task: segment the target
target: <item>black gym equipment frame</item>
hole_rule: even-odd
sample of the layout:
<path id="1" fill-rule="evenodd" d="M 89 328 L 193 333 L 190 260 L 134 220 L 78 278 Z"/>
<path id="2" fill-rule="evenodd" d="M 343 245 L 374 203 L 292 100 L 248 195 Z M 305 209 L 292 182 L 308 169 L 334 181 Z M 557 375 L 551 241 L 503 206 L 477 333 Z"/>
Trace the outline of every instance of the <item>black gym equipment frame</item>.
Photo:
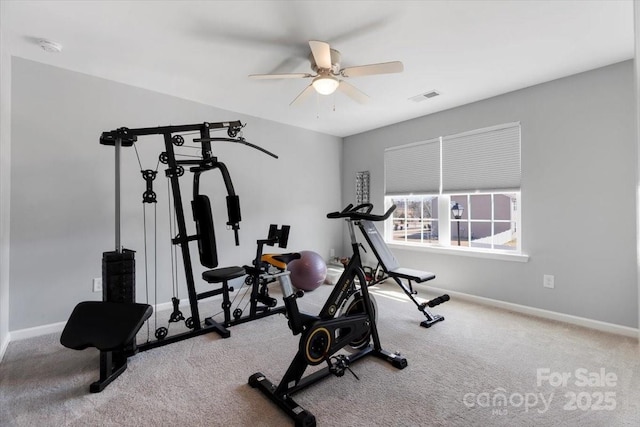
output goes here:
<path id="1" fill-rule="evenodd" d="M 294 335 L 301 335 L 297 352 L 280 382 L 275 384 L 259 371 L 249 377 L 248 383 L 251 387 L 256 388 L 286 413 L 294 422 L 296 427 L 316 427 L 316 417 L 293 400 L 292 395 L 316 383 L 330 375 L 343 376 L 346 370 L 350 370 L 351 364 L 368 356 L 373 356 L 387 362 L 397 369 L 404 369 L 408 364 L 407 360 L 398 353 L 392 353 L 382 348 L 377 328 L 375 306 L 369 292 L 361 262 L 360 245 L 355 236 L 354 225 L 362 221 L 382 221 L 388 218 L 395 209 L 394 205 L 383 215 L 370 214 L 373 205 L 367 203 L 356 206 L 348 205 L 343 211 L 330 213 L 327 217 L 333 219 L 343 218 L 347 220 L 353 254 L 334 288 L 317 316 L 300 312 L 296 300 L 304 294 L 296 292 L 286 292 L 286 280 L 280 279 L 283 291 L 289 326 Z M 303 376 L 308 367 L 318 365 L 326 362 L 328 366 Z M 355 352 L 349 355 L 337 353 L 345 347 L 349 347 Z M 279 255 L 284 260 L 295 259 L 295 253 Z M 356 288 L 356 282 L 362 285 Z"/>
<path id="2" fill-rule="evenodd" d="M 219 141 L 239 143 L 259 150 L 277 159 L 276 155 L 237 136 L 244 126 L 240 121 L 208 122 L 194 124 L 130 129 L 125 127 L 102 133 L 99 144 L 115 147 L 115 251 L 103 253 L 103 301 L 135 302 L 135 268 L 134 251 L 122 248 L 121 239 L 121 148 L 133 146 L 139 136 L 163 135 L 165 151 L 160 154 L 159 162 L 167 165 L 166 175 L 170 182 L 178 234 L 172 240 L 172 244 L 180 246 L 183 261 L 191 315 L 186 324 L 192 330 L 137 345 L 134 341 L 126 351 L 129 355 L 211 332 L 216 332 L 224 338 L 230 336 L 226 326 L 284 312 L 284 307 L 265 310 L 248 318 L 236 319 L 223 325 L 208 317 L 202 325 L 198 302 L 203 297 L 196 292 L 189 242 L 198 240 L 201 264 L 210 268 L 217 267 L 217 256 L 211 223 L 203 222 L 204 226 L 198 226 L 197 212 L 207 211 L 208 198 L 199 195 L 199 177 L 202 172 L 217 169 L 221 172 L 227 192 L 228 227 L 234 231 L 236 245 L 239 245 L 238 232 L 241 219 L 239 201 L 226 166 L 212 154 L 211 142 Z M 195 235 L 188 236 L 179 178 L 185 173 L 186 165 L 194 175 L 194 200 L 193 205 L 197 231 Z M 187 132 L 200 133 L 193 141 L 201 144 L 201 159 L 178 160 L 173 147 L 183 145 L 184 140 L 180 134 Z M 155 177 L 155 171 L 141 171 L 147 185 L 143 198 L 143 203 L 155 203 L 155 198 L 151 183 Z M 212 137 L 211 132 L 225 129 L 229 138 Z"/>

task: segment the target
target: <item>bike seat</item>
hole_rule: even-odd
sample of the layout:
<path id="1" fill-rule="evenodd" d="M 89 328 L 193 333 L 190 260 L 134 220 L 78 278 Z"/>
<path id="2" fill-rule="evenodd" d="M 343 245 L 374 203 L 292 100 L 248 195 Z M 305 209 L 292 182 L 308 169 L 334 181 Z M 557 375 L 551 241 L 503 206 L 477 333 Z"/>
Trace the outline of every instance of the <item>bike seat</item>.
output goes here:
<path id="1" fill-rule="evenodd" d="M 286 270 L 286 267 L 288 263 L 301 257 L 300 253 L 285 253 L 281 254 L 262 254 L 261 261 L 269 264 L 273 266 L 282 270 Z"/>

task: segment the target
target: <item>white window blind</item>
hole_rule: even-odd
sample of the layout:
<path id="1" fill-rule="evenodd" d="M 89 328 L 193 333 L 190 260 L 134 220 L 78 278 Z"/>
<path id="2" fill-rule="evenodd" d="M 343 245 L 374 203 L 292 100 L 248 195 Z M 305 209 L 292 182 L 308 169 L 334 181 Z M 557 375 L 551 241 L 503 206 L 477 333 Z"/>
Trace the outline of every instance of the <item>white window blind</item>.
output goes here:
<path id="1" fill-rule="evenodd" d="M 385 195 L 419 193 L 439 193 L 440 189 L 440 138 L 386 149 L 384 154 L 385 174 Z"/>
<path id="2" fill-rule="evenodd" d="M 442 192 L 447 193 L 481 191 L 511 191 L 520 189 L 521 179 L 520 128 L 519 123 L 507 124 L 444 137 L 442 141 Z"/>

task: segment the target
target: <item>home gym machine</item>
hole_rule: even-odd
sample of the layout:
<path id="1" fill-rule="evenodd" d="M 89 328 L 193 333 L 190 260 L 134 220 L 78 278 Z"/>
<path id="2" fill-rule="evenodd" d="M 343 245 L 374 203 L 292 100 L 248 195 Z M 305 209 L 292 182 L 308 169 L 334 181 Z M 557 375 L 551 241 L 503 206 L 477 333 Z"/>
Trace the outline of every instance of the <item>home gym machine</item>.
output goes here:
<path id="1" fill-rule="evenodd" d="M 328 218 L 343 218 L 347 220 L 353 253 L 350 260 L 319 314 L 314 316 L 300 312 L 296 301 L 303 294 L 293 289 L 286 267 L 287 263 L 299 257 L 298 253 L 273 255 L 269 262 L 282 270 L 279 278 L 283 294 L 291 331 L 295 335 L 301 334 L 298 350 L 294 358 L 279 384 L 274 384 L 259 372 L 252 375 L 247 382 L 253 387 L 257 388 L 291 417 L 297 426 L 312 427 L 316 425 L 315 416 L 301 407 L 290 396 L 330 375 L 343 376 L 348 369 L 355 376 L 349 367 L 352 363 L 370 355 L 386 361 L 398 369 L 407 367 L 407 360 L 397 353 L 391 353 L 381 348 L 376 322 L 376 306 L 366 284 L 359 250 L 360 246 L 355 237 L 354 225 L 364 220 L 373 221 L 381 221 L 387 219 L 396 207 L 392 206 L 384 215 L 375 215 L 370 213 L 373 207 L 370 203 L 357 206 L 349 205 L 343 211 L 327 214 Z M 327 363 L 326 367 L 314 372 L 303 378 L 306 367 Z M 352 354 L 337 353 L 342 349 L 351 350 Z M 356 287 L 356 280 L 363 285 Z"/>
<path id="2" fill-rule="evenodd" d="M 103 302 L 86 302 L 78 304 L 66 325 L 61 340 L 62 345 L 75 349 L 95 347 L 101 351 L 100 365 L 101 379 L 90 387 L 92 392 L 99 392 L 126 369 L 126 358 L 136 353 L 214 331 L 224 338 L 230 337 L 229 326 L 284 312 L 285 306 L 276 307 L 276 300 L 268 295 L 267 281 L 260 277 L 263 272 L 257 259 L 249 270 L 238 266 L 219 268 L 210 199 L 206 195 L 200 194 L 200 178 L 202 173 L 212 170 L 220 171 L 225 185 L 228 218 L 227 225 L 234 232 L 235 244 L 239 244 L 238 231 L 241 218 L 239 197 L 235 192 L 227 167 L 212 154 L 211 142 L 230 142 L 249 146 L 277 159 L 275 154 L 248 142 L 242 136 L 241 131 L 244 126 L 240 121 L 209 123 L 134 129 L 122 128 L 102 133 L 99 144 L 115 147 L 115 250 L 102 253 Z M 168 327 L 157 328 L 155 334 L 156 340 L 138 344 L 134 337 L 153 312 L 151 305 L 135 303 L 135 251 L 123 248 L 121 241 L 121 151 L 122 147 L 134 147 L 145 184 L 145 190 L 142 196 L 143 207 L 157 202 L 157 196 L 153 186 L 160 164 L 166 165 L 165 174 L 168 180 L 168 204 L 173 199 L 173 220 L 170 225 L 172 249 L 172 281 L 177 273 L 177 255 L 173 247 L 180 246 L 191 315 L 187 319 L 179 309 L 179 299 L 176 295 L 177 284 L 174 280 L 173 311 L 169 318 L 169 323 L 184 321 L 187 331 L 168 336 Z M 143 168 L 135 143 L 138 136 L 162 135 L 164 139 L 164 150 L 159 156 L 155 170 Z M 196 233 L 189 236 L 179 179 L 185 174 L 185 166 L 193 175 L 193 198 L 191 205 Z M 245 314 L 241 308 L 233 310 L 229 295 L 234 290 L 228 282 L 244 277 L 251 290 L 249 314 Z M 207 283 L 220 285 L 220 288 L 198 293 L 196 290 L 189 243 L 197 241 L 200 263 L 210 269 L 201 275 Z M 211 316 L 202 321 L 198 302 L 203 299 L 222 294 L 224 320 L 221 324 Z M 271 226 L 268 238 L 257 242 L 260 253 L 264 244 L 286 246 L 288 227 Z M 200 145 L 183 147 L 199 150 L 200 156 L 188 155 L 184 160 L 176 150 L 185 144 L 185 135 L 198 134 L 192 141 Z M 211 131 L 224 131 L 228 134 L 223 137 L 212 136 Z M 145 208 L 145 272 L 147 267 L 146 250 L 146 212 Z"/>
<path id="3" fill-rule="evenodd" d="M 246 317 L 236 310 L 232 319 L 229 295 L 233 290 L 228 281 L 247 275 L 245 269 L 238 266 L 219 268 L 210 198 L 200 192 L 200 178 L 204 172 L 217 170 L 221 173 L 227 193 L 226 199 L 228 219 L 226 226 L 234 232 L 235 244 L 239 244 L 238 232 L 241 219 L 240 203 L 226 165 L 218 160 L 212 153 L 212 142 L 229 142 L 242 144 L 258 150 L 277 159 L 275 154 L 248 142 L 240 135 L 244 125 L 239 121 L 213 123 L 207 122 L 198 124 L 134 129 L 121 128 L 103 133 L 99 143 L 115 147 L 116 179 L 116 250 L 103 255 L 103 300 L 108 301 L 133 301 L 135 296 L 133 251 L 122 248 L 120 238 L 120 147 L 134 147 L 138 136 L 162 135 L 164 140 L 164 151 L 159 155 L 158 164 L 166 165 L 165 175 L 169 179 L 175 222 L 174 234 L 171 243 L 179 247 L 181 251 L 191 316 L 186 318 L 178 309 L 179 298 L 173 297 L 173 312 L 169 319 L 170 323 L 184 320 L 189 331 L 169 336 L 167 327 L 156 328 L 155 336 L 157 340 L 138 345 L 139 350 L 149 349 L 213 331 L 226 338 L 231 334 L 225 327 L 284 312 L 284 307 L 272 309 L 273 301 L 269 300 L 269 307 L 265 307 L 258 299 L 266 300 L 266 287 L 260 288 L 260 279 L 252 276 L 248 281 L 253 288 L 250 312 Z M 189 235 L 183 205 L 183 197 L 180 186 L 180 179 L 185 173 L 186 166 L 193 175 L 193 199 L 191 203 L 196 234 Z M 220 288 L 200 293 L 196 292 L 189 242 L 197 241 L 200 263 L 211 270 L 205 271 L 202 276 L 205 281 L 211 284 L 221 284 Z M 219 323 L 209 316 L 203 323 L 198 304 L 200 300 L 221 294 L 223 298 L 224 323 Z M 156 203 L 157 197 L 152 186 L 158 170 L 140 170 L 147 186 L 141 200 L 144 204 Z M 195 133 L 199 136 L 193 139 L 197 146 L 184 146 L 188 148 L 198 148 L 200 155 L 179 159 L 178 148 L 185 145 L 185 134 Z M 226 137 L 213 136 L 212 131 L 226 130 Z"/>

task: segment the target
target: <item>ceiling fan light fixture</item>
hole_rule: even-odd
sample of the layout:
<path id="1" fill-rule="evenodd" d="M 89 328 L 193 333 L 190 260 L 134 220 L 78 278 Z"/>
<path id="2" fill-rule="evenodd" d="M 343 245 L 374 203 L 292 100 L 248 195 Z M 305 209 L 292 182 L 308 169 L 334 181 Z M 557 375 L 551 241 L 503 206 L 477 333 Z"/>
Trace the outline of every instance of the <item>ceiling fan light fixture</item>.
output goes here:
<path id="1" fill-rule="evenodd" d="M 332 76 L 318 76 L 312 81 L 312 85 L 318 93 L 324 95 L 328 95 L 332 94 L 336 90 L 339 85 L 339 80 Z"/>
<path id="2" fill-rule="evenodd" d="M 312 78 L 311 82 L 289 105 L 294 105 L 309 97 L 314 92 L 323 95 L 330 95 L 339 90 L 354 101 L 363 104 L 369 101 L 370 97 L 341 78 L 358 77 L 402 72 L 404 68 L 402 62 L 396 61 L 355 66 L 344 68 L 340 66 L 341 55 L 339 51 L 332 49 L 328 43 L 316 40 L 310 40 L 309 45 L 311 52 L 309 56 L 311 68 L 315 75 L 304 73 L 264 74 L 253 74 L 248 76 L 253 79 L 267 79 Z"/>

